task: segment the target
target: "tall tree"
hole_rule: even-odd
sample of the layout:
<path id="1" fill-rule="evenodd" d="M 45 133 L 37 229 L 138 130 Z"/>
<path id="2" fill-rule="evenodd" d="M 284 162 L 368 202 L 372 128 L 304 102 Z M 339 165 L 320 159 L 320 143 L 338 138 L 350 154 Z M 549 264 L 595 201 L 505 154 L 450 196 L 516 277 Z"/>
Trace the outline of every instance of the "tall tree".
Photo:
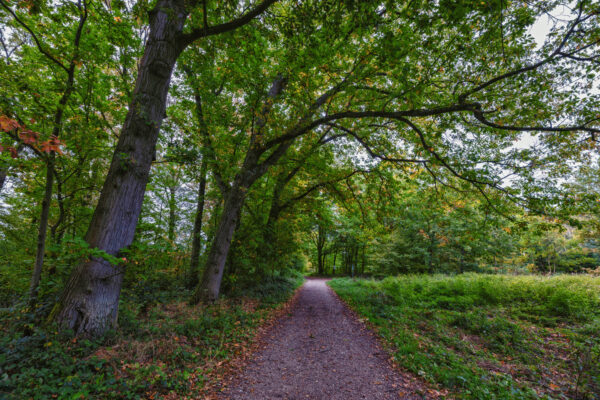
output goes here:
<path id="1" fill-rule="evenodd" d="M 564 158 L 542 152 L 522 151 L 510 147 L 522 132 L 542 132 L 547 145 L 560 154 L 575 156 L 584 150 L 580 141 L 595 141 L 600 130 L 591 110 L 595 101 L 591 99 L 576 112 L 572 106 L 576 99 L 575 91 L 566 91 L 553 82 L 559 70 L 564 81 L 573 83 L 585 74 L 585 79 L 593 80 L 596 75 L 591 66 L 597 61 L 592 49 L 597 49 L 597 12 L 589 1 L 580 1 L 573 10 L 571 23 L 556 32 L 537 54 L 533 54 L 526 31 L 541 10 L 527 5 L 513 4 L 510 17 L 504 23 L 501 40 L 493 40 L 499 34 L 498 13 L 506 13 L 502 6 L 466 2 L 456 5 L 420 2 L 403 5 L 386 4 L 384 8 L 362 3 L 353 11 L 362 13 L 364 25 L 343 24 L 347 14 L 329 12 L 327 18 L 342 18 L 329 29 L 313 30 L 310 35 L 310 57 L 297 66 L 290 59 L 286 65 L 294 73 L 271 72 L 274 80 L 261 108 L 249 106 L 255 117 L 243 161 L 232 182 L 217 234 L 210 250 L 202 281 L 193 299 L 213 301 L 217 298 L 227 255 L 246 192 L 267 170 L 278 162 L 296 140 L 311 140 L 326 127 L 356 143 L 372 158 L 378 161 L 416 164 L 426 169 L 441 184 L 449 184 L 449 177 L 457 178 L 461 186 L 475 191 L 489 200 L 489 189 L 501 191 L 511 200 L 542 208 L 551 199 L 541 193 L 546 189 L 527 183 L 534 180 L 525 165 L 540 162 L 557 170 L 564 167 Z M 522 185 L 509 190 L 502 186 L 502 175 L 507 169 L 523 177 Z M 542 102 L 526 90 L 541 86 L 551 89 L 553 101 Z M 343 37 L 343 30 L 353 38 L 340 49 L 330 39 Z M 338 53 L 319 48 L 322 33 L 327 37 L 328 48 L 334 47 Z M 555 140 L 563 132 L 577 151 Z M 297 43 L 286 43 L 288 52 L 298 58 Z M 505 164 L 503 151 L 509 151 L 515 162 Z M 335 62 L 320 54 L 321 49 L 325 54 L 336 54 Z M 321 64 L 328 62 L 337 67 L 331 72 Z M 555 115 L 563 115 L 568 123 L 560 124 Z M 572 73 L 564 66 L 570 63 L 577 64 Z M 273 103 L 277 103 L 277 117 L 273 115 Z M 523 109 L 532 107 L 537 111 L 524 113 Z M 310 26 L 310 21 L 302 20 L 303 27 Z M 527 62 L 534 55 L 539 61 Z M 298 103 L 304 107 L 294 111 Z M 506 124 L 508 117 L 515 123 Z"/>
<path id="2" fill-rule="evenodd" d="M 20 26 L 30 33 L 40 52 L 52 63 L 58 66 L 62 73 L 66 74 L 63 89 L 63 93 L 59 100 L 54 113 L 51 138 L 57 139 L 61 133 L 66 106 L 74 90 L 76 69 L 80 62 L 79 57 L 79 49 L 84 27 L 88 17 L 88 7 L 87 0 L 78 1 L 76 5 L 79 14 L 78 21 L 72 42 L 72 49 L 68 64 L 64 64 L 52 55 L 32 30 L 8 5 L 4 0 L 0 0 L 0 5 L 9 12 Z M 29 297 L 31 305 L 35 302 L 43 265 L 49 216 L 54 183 L 55 169 L 55 151 L 51 150 L 45 158 L 46 164 L 46 170 L 44 194 L 41 205 L 41 212 L 39 222 L 36 257 L 29 292 Z"/>
<path id="3" fill-rule="evenodd" d="M 130 245 L 133 239 L 159 131 L 165 115 L 166 101 L 172 73 L 179 56 L 188 45 L 201 38 L 234 30 L 248 23 L 267 9 L 276 0 L 266 0 L 238 18 L 224 23 L 208 26 L 208 16 L 204 14 L 204 26 L 191 28 L 190 32 L 183 31 L 191 11 L 195 11 L 196 2 L 189 3 L 182 0 L 159 0 L 150 12 L 149 33 L 139 68 L 136 83 L 128 113 L 123 126 L 101 194 L 85 238 L 88 245 L 116 256 L 120 250 Z M 101 258 L 94 257 L 76 266 L 71 275 L 52 315 L 63 329 L 69 329 L 79 335 L 100 335 L 116 323 L 118 304 L 123 275 L 119 267 Z"/>

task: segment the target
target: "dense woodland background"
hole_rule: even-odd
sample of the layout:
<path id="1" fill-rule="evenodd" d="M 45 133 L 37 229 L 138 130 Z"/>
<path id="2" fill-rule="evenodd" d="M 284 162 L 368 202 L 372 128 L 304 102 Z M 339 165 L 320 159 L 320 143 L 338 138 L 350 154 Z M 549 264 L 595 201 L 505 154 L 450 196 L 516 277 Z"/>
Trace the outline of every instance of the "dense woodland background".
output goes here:
<path id="1" fill-rule="evenodd" d="M 91 340 L 87 350 L 59 348 L 65 360 L 86 357 L 106 340 L 152 332 L 157 305 L 180 304 L 180 335 L 216 337 L 197 357 L 207 357 L 206 349 L 224 348 L 218 333 L 234 327 L 235 313 L 247 314 L 247 298 L 263 298 L 263 305 L 250 311 L 249 321 L 287 298 L 303 274 L 383 278 L 403 274 L 586 274 L 593 283 L 600 272 L 600 122 L 600 8 L 596 1 L 315 1 L 212 1 L 146 0 L 60 1 L 0 0 L 0 314 L 4 322 L 0 376 L 0 394 L 37 380 L 40 369 L 23 367 L 55 343 L 68 343 L 72 335 Z M 71 393 L 145 393 L 135 375 L 127 391 L 103 380 L 107 388 L 94 388 L 82 378 Z M 188 305 L 200 303 L 209 310 L 192 327 Z M 534 40 L 530 28 L 542 21 L 548 29 L 544 43 Z M 59 384 L 69 394 L 59 373 L 47 383 L 50 392 Z M 187 386 L 158 388 L 154 382 L 151 390 L 191 390 Z M 233 309 L 210 305 L 221 296 Z M 593 308 L 585 309 L 585 323 L 595 320 Z M 171 335 L 175 328 L 168 323 L 157 335 Z"/>

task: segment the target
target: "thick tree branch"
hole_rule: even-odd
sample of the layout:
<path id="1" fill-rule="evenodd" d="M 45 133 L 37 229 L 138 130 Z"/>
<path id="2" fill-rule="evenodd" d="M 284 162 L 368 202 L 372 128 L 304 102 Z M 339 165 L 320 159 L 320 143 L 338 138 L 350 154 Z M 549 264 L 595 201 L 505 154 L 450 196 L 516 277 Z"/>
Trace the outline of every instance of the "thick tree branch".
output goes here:
<path id="1" fill-rule="evenodd" d="M 206 21 L 204 27 L 197 28 L 186 34 L 181 34 L 181 42 L 186 48 L 188 45 L 201 38 L 220 34 L 234 30 L 252 21 L 256 17 L 264 12 L 273 4 L 279 0 L 264 0 L 264 1 L 248 12 L 240 17 L 226 23 L 209 27 Z"/>
<path id="2" fill-rule="evenodd" d="M 354 138 L 368 153 L 372 158 L 390 162 L 399 163 L 418 163 L 423 164 L 428 161 L 423 159 L 405 158 L 399 158 L 389 157 L 375 152 L 371 147 L 366 141 L 353 131 L 345 127 L 335 123 L 328 123 L 327 125 L 343 131 Z"/>
<path id="3" fill-rule="evenodd" d="M 326 125 L 331 122 L 343 119 L 377 118 L 400 119 L 404 117 L 424 117 L 435 116 L 453 112 L 468 111 L 473 111 L 481 107 L 475 103 L 456 104 L 455 105 L 425 109 L 417 109 L 393 112 L 383 111 L 345 111 L 324 116 L 312 121 L 303 124 L 299 123 L 286 133 L 266 143 L 264 148 L 269 148 L 293 139 L 304 134 L 321 125 Z"/>
<path id="4" fill-rule="evenodd" d="M 287 82 L 287 78 L 280 74 L 274 80 L 268 93 L 267 98 L 255 123 L 250 141 L 250 146 L 251 148 L 255 147 L 257 140 L 259 142 L 267 122 L 268 117 L 273 107 L 275 99 L 282 93 Z"/>
<path id="5" fill-rule="evenodd" d="M 564 132 L 583 131 L 592 134 L 592 137 L 595 141 L 595 135 L 600 133 L 600 128 L 596 128 L 588 126 L 589 122 L 585 124 L 565 127 L 555 127 L 533 126 L 526 127 L 511 125 L 501 125 L 488 120 L 485 116 L 485 112 L 481 108 L 473 110 L 473 114 L 478 121 L 487 126 L 503 130 L 527 132 L 535 131 L 540 132 Z"/>
<path id="6" fill-rule="evenodd" d="M 289 207 L 294 203 L 304 198 L 317 189 L 325 187 L 330 185 L 347 179 L 358 173 L 366 171 L 360 170 L 355 170 L 338 178 L 331 179 L 326 181 L 319 182 L 305 189 L 305 191 L 289 199 L 279 206 L 281 210 L 283 210 Z"/>

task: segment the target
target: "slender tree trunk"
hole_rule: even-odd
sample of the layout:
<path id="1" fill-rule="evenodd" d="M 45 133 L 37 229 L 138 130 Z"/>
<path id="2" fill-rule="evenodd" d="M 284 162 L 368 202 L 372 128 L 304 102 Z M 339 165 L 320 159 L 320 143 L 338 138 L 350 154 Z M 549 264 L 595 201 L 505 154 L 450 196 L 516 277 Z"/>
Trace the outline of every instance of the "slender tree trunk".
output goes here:
<path id="1" fill-rule="evenodd" d="M 176 189 L 175 185 L 168 188 L 169 192 L 169 205 L 168 203 L 169 208 L 168 231 L 168 238 L 171 243 L 173 243 L 175 239 L 176 212 L 176 201 L 175 197 Z"/>
<path id="2" fill-rule="evenodd" d="M 262 244 L 259 249 L 258 256 L 262 268 L 260 272 L 262 274 L 264 273 L 266 268 L 270 265 L 274 271 L 275 264 L 274 261 L 275 258 L 274 253 L 275 249 L 274 242 L 276 241 L 275 236 L 275 226 L 281 210 L 278 204 L 279 196 L 275 193 L 274 193 L 267 221 L 262 231 Z"/>
<path id="3" fill-rule="evenodd" d="M 285 153 L 291 144 L 291 140 L 278 147 L 266 160 L 259 164 L 259 159 L 262 153 L 258 139 L 262 140 L 263 129 L 266 123 L 266 119 L 273 104 L 273 99 L 281 93 L 287 80 L 282 76 L 278 76 L 273 83 L 268 95 L 269 99 L 264 105 L 260 115 L 256 122 L 254 130 L 250 140 L 250 145 L 241 168 L 234 180 L 232 186 L 227 192 L 224 208 L 206 263 L 202 279 L 190 301 L 192 303 L 203 302 L 215 302 L 218 298 L 225 265 L 233 236 L 244 202 L 246 192 L 256 180 L 266 173 L 268 169 Z"/>
<path id="4" fill-rule="evenodd" d="M 334 253 L 333 258 L 332 275 L 335 275 L 336 261 L 337 254 L 337 250 L 335 250 Z"/>
<path id="5" fill-rule="evenodd" d="M 138 73 L 136 84 L 129 110 L 113 156 L 111 164 L 85 239 L 90 247 L 102 250 L 111 255 L 118 255 L 119 251 L 131 244 L 139 216 L 160 126 L 165 115 L 167 95 L 171 77 L 176 61 L 184 45 L 178 41 L 188 14 L 182 1 L 160 0 L 150 14 L 150 32 Z M 72 329 L 76 335 L 98 336 L 116 324 L 119 298 L 123 277 L 123 268 L 113 265 L 101 258 L 91 258 L 82 262 L 74 269 L 52 314 L 62 329 Z"/>
<path id="6" fill-rule="evenodd" d="M 354 275 L 358 274 L 359 270 L 358 268 L 359 258 L 359 246 L 357 243 L 355 246 L 354 265 L 353 273 Z"/>
<path id="7" fill-rule="evenodd" d="M 202 222 L 204 211 L 205 195 L 207 168 L 207 161 L 203 158 L 201 166 L 200 178 L 196 213 L 192 237 L 192 244 L 190 266 L 188 277 L 186 281 L 186 287 L 190 289 L 194 288 L 198 283 L 200 247 L 201 247 Z"/>
<path id="8" fill-rule="evenodd" d="M 263 229 L 262 241 L 258 256 L 261 264 L 261 274 L 265 272 L 265 271 L 268 266 L 274 267 L 274 243 L 275 239 L 274 235 L 275 231 L 275 220 L 269 216 L 268 220 Z"/>
<path id="9" fill-rule="evenodd" d="M 428 265 L 429 273 L 433 274 L 434 272 L 434 251 L 435 253 L 434 244 L 434 237 L 435 233 L 431 233 L 430 236 L 429 249 L 429 260 Z"/>
<path id="10" fill-rule="evenodd" d="M 273 192 L 267 221 L 262 231 L 262 245 L 259 249 L 259 261 L 266 267 L 270 264 L 274 270 L 275 248 L 275 227 L 280 214 L 286 206 L 280 204 L 281 197 L 285 187 L 301 169 L 301 163 L 288 173 L 279 177 L 275 185 Z"/>
<path id="11" fill-rule="evenodd" d="M 245 197 L 246 188 L 236 183 L 229 191 L 225 203 L 224 207 L 207 260 L 206 265 L 201 282 L 197 287 L 191 301 L 193 303 L 197 303 L 201 301 L 213 302 L 218 299 L 225 264 L 238 218 L 239 218 Z"/>
<path id="12" fill-rule="evenodd" d="M 363 276 L 365 272 L 366 256 L 366 244 L 363 244 L 362 253 L 362 262 L 361 273 Z"/>
<path id="13" fill-rule="evenodd" d="M 317 272 L 320 276 L 324 274 L 324 264 L 323 266 L 324 249 L 326 241 L 326 233 L 324 228 L 319 223 L 318 227 L 318 231 L 316 244 L 317 250 Z"/>
<path id="14" fill-rule="evenodd" d="M 318 261 L 317 266 L 317 273 L 318 275 L 322 275 L 323 271 L 322 254 L 322 249 L 319 245 L 317 248 L 317 257 Z"/>
<path id="15" fill-rule="evenodd" d="M 57 202 L 59 210 L 59 216 L 55 224 L 50 227 L 50 229 L 52 240 L 55 244 L 60 244 L 62 240 L 64 229 L 62 229 L 59 232 L 58 229 L 64 221 L 65 217 L 64 198 L 62 192 L 62 185 L 59 177 L 56 177 L 57 195 Z"/>
<path id="16" fill-rule="evenodd" d="M 54 173 L 53 169 L 54 161 L 54 152 L 49 157 L 46 168 L 46 178 L 44 196 L 42 202 L 42 207 L 38 229 L 36 257 L 29 290 L 29 301 L 30 305 L 35 304 L 36 299 L 43 266 L 46 240 L 50 206 L 51 205 Z"/>
<path id="17" fill-rule="evenodd" d="M 51 201 L 53 186 L 55 155 L 54 151 L 50 151 L 46 163 L 46 173 L 45 192 L 42 204 L 38 234 L 36 258 L 29 291 L 29 302 L 32 307 L 35 303 L 44 260 L 45 246 L 48 225 L 49 211 Z M 84 26 L 88 15 L 86 2 L 79 18 L 79 22 L 74 41 L 74 50 L 72 58 L 68 68 L 63 65 L 67 73 L 67 78 L 64 91 L 59 101 L 54 115 L 52 135 L 54 138 L 58 138 L 61 131 L 65 108 L 74 88 L 75 73 L 78 59 L 79 47 L 80 41 Z"/>
<path id="18" fill-rule="evenodd" d="M 344 270 L 346 275 L 350 275 L 350 262 L 349 257 L 350 259 L 349 251 L 346 247 L 344 255 Z"/>

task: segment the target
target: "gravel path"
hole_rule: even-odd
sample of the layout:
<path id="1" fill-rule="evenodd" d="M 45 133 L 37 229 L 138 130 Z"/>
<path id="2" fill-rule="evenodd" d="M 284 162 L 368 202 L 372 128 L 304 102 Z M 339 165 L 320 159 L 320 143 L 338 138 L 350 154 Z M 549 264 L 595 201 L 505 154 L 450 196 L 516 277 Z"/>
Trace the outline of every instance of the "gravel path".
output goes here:
<path id="1" fill-rule="evenodd" d="M 283 318 L 266 338 L 264 347 L 258 351 L 242 373 L 220 396 L 224 399 L 286 399 L 290 400 L 309 399 L 405 399 L 422 398 L 415 395 L 405 396 L 408 380 L 392 369 L 374 337 L 353 316 L 327 285 L 325 279 L 310 279 L 302 287 L 290 316 Z"/>

